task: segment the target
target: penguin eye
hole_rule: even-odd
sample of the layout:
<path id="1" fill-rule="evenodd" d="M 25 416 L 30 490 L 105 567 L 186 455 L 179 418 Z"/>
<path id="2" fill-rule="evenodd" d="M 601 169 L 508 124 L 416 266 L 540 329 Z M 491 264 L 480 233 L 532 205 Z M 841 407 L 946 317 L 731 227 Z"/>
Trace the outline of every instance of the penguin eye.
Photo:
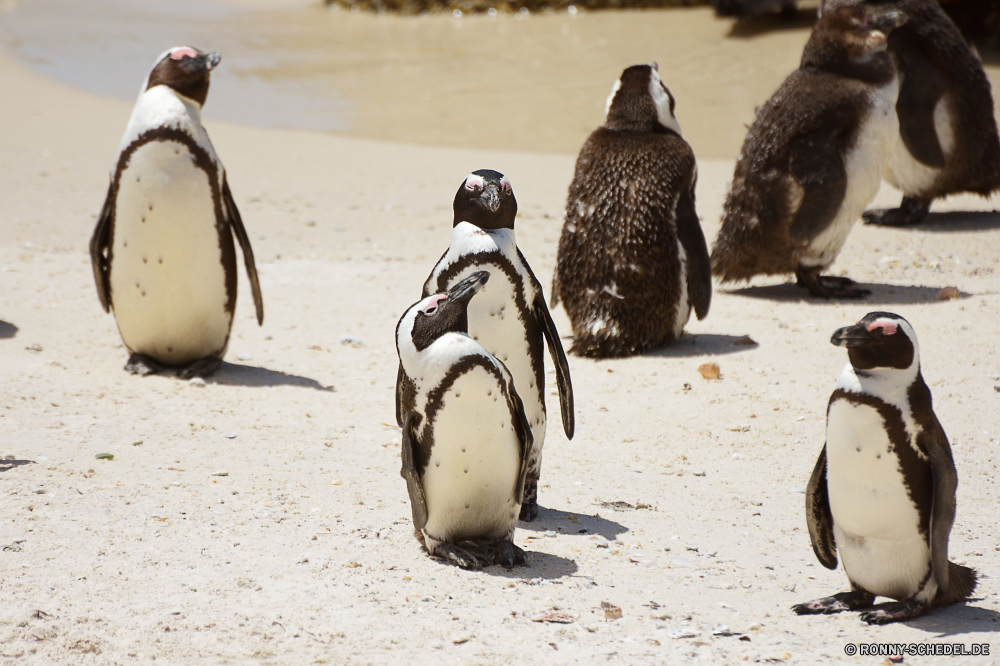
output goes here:
<path id="1" fill-rule="evenodd" d="M 425 310 L 423 314 L 427 316 L 432 316 L 436 313 L 438 309 L 437 305 L 433 305 Z"/>
<path id="2" fill-rule="evenodd" d="M 433 317 L 438 312 L 440 304 L 446 301 L 448 297 L 446 294 L 441 294 L 434 297 L 424 308 L 421 312 L 424 316 Z"/>

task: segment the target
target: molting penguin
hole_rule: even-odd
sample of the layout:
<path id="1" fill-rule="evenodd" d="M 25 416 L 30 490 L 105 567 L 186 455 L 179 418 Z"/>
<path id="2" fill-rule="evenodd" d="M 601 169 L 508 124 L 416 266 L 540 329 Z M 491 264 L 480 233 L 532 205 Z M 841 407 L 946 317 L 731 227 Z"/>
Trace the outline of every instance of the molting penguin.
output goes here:
<path id="1" fill-rule="evenodd" d="M 237 268 L 232 233 L 240 243 L 254 298 L 258 324 L 263 322 L 263 305 L 250 242 L 227 182 L 225 171 L 199 119 L 208 92 L 210 72 L 222 57 L 183 46 L 172 48 L 160 56 L 147 77 L 123 137 L 108 192 L 89 246 L 99 299 L 106 313 L 112 308 L 123 342 L 131 353 L 125 370 L 142 375 L 158 372 L 164 366 L 179 367 L 179 377 L 207 376 L 217 369 L 226 350 L 237 298 Z"/>
<path id="2" fill-rule="evenodd" d="M 423 297 L 443 292 L 471 273 L 480 270 L 488 270 L 492 276 L 489 286 L 469 307 L 469 334 L 509 368 L 524 404 L 535 443 L 529 464 L 520 519 L 531 520 L 537 515 L 537 486 L 546 427 L 544 351 L 543 337 L 548 346 L 555 369 L 563 424 L 567 438 L 572 439 L 574 432 L 573 393 L 568 365 L 557 330 L 546 305 L 542 289 L 516 244 L 514 227 L 517 205 L 510 183 L 502 174 L 491 170 L 480 170 L 468 175 L 455 196 L 452 243 L 436 265 L 423 287 Z M 406 412 L 400 401 L 406 376 L 401 366 L 397 382 L 397 421 L 402 424 Z"/>
<path id="3" fill-rule="evenodd" d="M 405 415 L 402 430 L 402 476 L 406 479 L 415 528 L 420 532 L 427 551 L 468 569 L 496 563 L 508 566 L 525 563 L 525 553 L 511 542 L 524 489 L 528 461 L 532 448 L 532 436 L 525 411 L 507 368 L 468 335 L 470 299 L 491 279 L 487 271 L 477 271 L 457 283 L 447 292 L 425 298 L 408 309 L 396 327 L 397 352 L 408 381 L 402 398 Z"/>
<path id="4" fill-rule="evenodd" d="M 571 352 L 601 357 L 626 355 L 676 341 L 694 310 L 700 320 L 708 314 L 712 288 L 709 255 L 695 207 L 696 162 L 692 149 L 682 137 L 674 112 L 675 100 L 658 75 L 656 63 L 628 67 L 614 86 L 606 107 L 607 123 L 593 132 L 581 150 L 569 190 L 552 291 L 553 307 L 562 299 L 576 335 Z"/>
<path id="5" fill-rule="evenodd" d="M 827 439 L 807 487 L 806 516 L 814 553 L 826 568 L 836 569 L 838 550 L 853 590 L 792 607 L 798 614 L 833 613 L 848 610 L 865 610 L 861 619 L 875 625 L 913 618 L 932 608 L 966 600 L 977 584 L 974 570 L 948 561 L 948 542 L 955 515 L 957 478 L 949 443 L 932 407 L 931 394 L 921 375 L 917 338 L 911 325 L 902 317 L 888 312 L 871 312 L 852 326 L 836 330 L 830 342 L 848 348 L 849 362 L 843 369 L 827 409 Z M 884 596 L 897 600 L 874 607 L 875 596 Z"/>
<path id="6" fill-rule="evenodd" d="M 798 284 L 817 297 L 859 298 L 867 294 L 850 280 L 819 275 L 834 262 L 855 223 L 876 193 L 892 152 L 899 125 L 894 110 L 899 84 L 890 55 L 886 52 L 887 34 L 906 20 L 900 11 L 865 7 L 842 7 L 826 14 L 817 23 L 805 47 L 801 65 L 758 112 L 741 151 L 724 208 L 722 225 L 712 253 L 712 270 L 723 282 L 747 280 L 758 274 L 796 273 Z"/>
<path id="7" fill-rule="evenodd" d="M 869 0 L 866 4 L 873 7 L 887 6 L 906 12 L 907 23 L 889 35 L 888 48 L 900 71 L 901 84 L 896 109 L 899 120 L 899 132 L 885 179 L 904 193 L 900 208 L 868 211 L 864 216 L 866 223 L 890 226 L 912 225 L 921 222 L 928 213 L 932 200 L 960 192 L 972 192 L 986 197 L 1000 188 L 1000 145 L 990 84 L 979 57 L 965 41 L 960 31 L 935 0 Z M 824 0 L 821 8 L 825 13 L 841 6 L 861 4 L 862 0 Z"/>

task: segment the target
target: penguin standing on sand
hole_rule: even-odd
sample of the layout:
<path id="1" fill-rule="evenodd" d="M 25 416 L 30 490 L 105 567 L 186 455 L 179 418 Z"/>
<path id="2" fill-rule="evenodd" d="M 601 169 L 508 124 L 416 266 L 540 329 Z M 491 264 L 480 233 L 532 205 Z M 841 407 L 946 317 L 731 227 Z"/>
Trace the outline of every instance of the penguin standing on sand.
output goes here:
<path id="1" fill-rule="evenodd" d="M 469 302 L 491 277 L 488 271 L 477 271 L 455 284 L 448 292 L 425 298 L 408 309 L 396 327 L 397 352 L 408 382 L 402 398 L 405 415 L 402 427 L 402 476 L 406 479 L 414 523 L 428 552 L 465 568 L 477 568 L 496 563 L 512 566 L 525 563 L 525 553 L 512 542 L 522 498 L 528 461 L 532 448 L 532 436 L 525 411 L 506 366 L 469 336 Z"/>
<path id="2" fill-rule="evenodd" d="M 569 190 L 552 291 L 553 307 L 562 299 L 576 335 L 571 352 L 601 357 L 629 355 L 677 340 L 694 310 L 700 320 L 708 314 L 712 288 L 709 255 L 695 207 L 696 163 L 694 153 L 683 138 L 674 113 L 675 100 L 658 75 L 656 63 L 628 67 L 614 86 L 606 107 L 607 123 L 589 136 L 580 153 Z"/>
<path id="3" fill-rule="evenodd" d="M 237 266 L 232 234 L 239 240 L 253 294 L 258 324 L 263 322 L 263 304 L 250 242 L 226 180 L 226 174 L 199 119 L 208 92 L 210 71 L 220 62 L 220 55 L 183 46 L 172 48 L 159 57 L 146 80 L 124 135 L 109 189 L 89 246 L 99 299 L 106 312 L 112 309 L 123 341 L 131 355 L 124 369 L 139 376 L 159 372 L 165 366 L 176 367 L 181 378 L 209 375 L 219 367 L 228 344 L 237 297 Z"/>
<path id="4" fill-rule="evenodd" d="M 743 146 L 724 208 L 722 225 L 711 256 L 713 273 L 724 282 L 747 280 L 758 274 L 796 273 L 798 284 L 819 298 L 858 298 L 870 293 L 854 286 L 853 280 L 819 275 L 835 261 L 855 223 L 876 193 L 890 158 L 898 128 L 895 106 L 899 85 L 893 61 L 886 51 L 888 34 L 907 20 L 905 14 L 896 10 L 862 6 L 838 8 L 819 19 L 804 49 L 801 65 L 758 112 Z"/>
<path id="5" fill-rule="evenodd" d="M 914 618 L 935 607 L 965 601 L 976 587 L 976 572 L 948 560 L 948 542 L 956 511 L 957 476 L 948 440 L 932 408 L 931 394 L 921 375 L 917 339 L 911 324 L 896 314 L 873 311 L 856 323 L 835 332 L 830 342 L 848 349 L 849 361 L 841 374 L 827 409 L 827 438 L 807 487 L 806 516 L 813 550 L 824 567 L 836 569 L 838 550 L 851 585 L 851 591 L 793 606 L 797 614 L 833 613 L 848 610 L 864 610 L 860 618 L 870 624 L 882 624 Z M 875 596 L 885 596 L 897 601 L 874 606 Z"/>
<path id="6" fill-rule="evenodd" d="M 1000 144 L 990 83 L 979 58 L 936 0 L 868 0 L 867 5 L 874 7 L 888 6 L 906 12 L 907 23 L 889 35 L 888 48 L 900 71 L 901 84 L 896 109 L 899 120 L 899 132 L 885 179 L 904 193 L 899 208 L 867 211 L 864 216 L 865 223 L 887 226 L 915 225 L 925 218 L 934 199 L 962 192 L 971 192 L 986 197 L 1000 188 Z M 863 0 L 824 0 L 821 7 L 824 13 L 841 6 L 861 4 Z"/>
<path id="7" fill-rule="evenodd" d="M 574 432 L 573 390 L 568 365 L 557 330 L 546 305 L 542 289 L 516 244 L 514 228 L 517 205 L 510 183 L 502 174 L 491 170 L 478 170 L 466 177 L 454 199 L 454 225 L 451 245 L 438 262 L 423 287 L 423 297 L 444 292 L 474 271 L 487 270 L 491 275 L 490 283 L 468 308 L 470 336 L 508 367 L 524 404 L 534 443 L 528 469 L 520 518 L 530 521 L 537 515 L 537 490 L 546 425 L 544 351 L 546 341 L 555 369 L 563 425 L 567 438 L 572 439 Z M 405 417 L 405 406 L 400 402 L 406 378 L 401 366 L 397 381 L 397 421 L 401 426 Z"/>

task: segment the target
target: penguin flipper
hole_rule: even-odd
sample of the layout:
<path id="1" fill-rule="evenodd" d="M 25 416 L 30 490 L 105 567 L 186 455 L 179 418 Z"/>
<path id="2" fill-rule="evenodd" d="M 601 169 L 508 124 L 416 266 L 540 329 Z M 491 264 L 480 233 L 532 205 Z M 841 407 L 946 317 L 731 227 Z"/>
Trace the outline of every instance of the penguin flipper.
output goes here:
<path id="1" fill-rule="evenodd" d="M 807 243 L 824 231 L 833 221 L 847 192 L 847 175 L 838 144 L 840 129 L 834 126 L 798 136 L 791 150 L 789 167 L 801 191 L 801 202 L 791 221 L 789 235 L 794 242 Z"/>
<path id="2" fill-rule="evenodd" d="M 515 491 L 515 499 L 517 503 L 521 503 L 528 469 L 528 465 L 532 452 L 534 442 L 531 430 L 522 401 L 518 395 L 508 373 L 508 382 L 509 394 L 516 413 L 516 418 L 513 425 L 521 444 L 521 460 L 518 481 Z"/>
<path id="3" fill-rule="evenodd" d="M 915 75 L 903 77 L 896 106 L 900 135 L 907 150 L 916 160 L 935 168 L 944 168 L 945 158 L 935 124 L 935 109 L 946 88 L 944 75 L 938 66 L 923 54 L 920 46 L 902 42 L 900 55 L 903 61 L 903 68 Z"/>
<path id="4" fill-rule="evenodd" d="M 105 312 L 109 313 L 111 304 L 110 271 L 110 264 L 108 254 L 110 250 L 112 227 L 112 218 L 114 213 L 116 194 L 115 182 L 111 181 L 105 201 L 98 217 L 94 232 L 90 241 L 90 252 L 95 281 L 100 302 Z"/>
<path id="5" fill-rule="evenodd" d="M 400 363 L 398 368 L 395 392 L 395 409 L 397 424 L 402 427 L 404 420 L 404 416 L 402 408 L 402 394 L 405 377 L 404 371 L 401 362 Z"/>
<path id="6" fill-rule="evenodd" d="M 564 431 L 568 439 L 572 439 L 575 432 L 575 421 L 573 388 L 567 358 L 563 349 L 559 335 L 545 302 L 544 296 L 540 288 L 533 304 L 533 310 L 537 321 L 544 334 L 555 369 L 560 401 L 561 415 Z"/>
<path id="7" fill-rule="evenodd" d="M 246 270 L 251 286 L 258 324 L 262 325 L 264 315 L 262 297 L 251 244 L 226 179 L 224 175 L 222 189 L 224 213 L 232 231 L 236 237 L 243 253 Z"/>
<path id="8" fill-rule="evenodd" d="M 695 310 L 698 319 L 702 320 L 707 316 L 711 302 L 712 288 L 711 265 L 706 242 L 695 207 L 695 188 L 697 177 L 696 171 L 688 190 L 682 194 L 678 202 L 676 216 L 676 227 L 678 239 L 686 254 L 688 297 Z"/>
<path id="9" fill-rule="evenodd" d="M 956 491 L 958 483 L 956 470 L 949 445 L 943 430 L 935 417 L 931 428 L 925 427 L 917 438 L 917 446 L 927 454 L 931 465 L 932 483 L 932 505 L 930 523 L 930 545 L 933 572 L 939 589 L 944 593 L 950 589 L 950 576 L 951 568 L 948 558 L 948 543 L 956 512 Z"/>
<path id="10" fill-rule="evenodd" d="M 410 500 L 412 516 L 415 529 L 419 531 L 427 524 L 428 514 L 425 494 L 414 462 L 412 425 L 415 417 L 411 414 L 407 414 L 402 425 L 402 434 L 401 453 L 402 465 L 400 474 L 405 479 Z"/>
<path id="11" fill-rule="evenodd" d="M 826 469 L 826 448 L 825 443 L 808 484 L 806 492 L 806 516 L 808 529 L 813 550 L 821 564 L 827 568 L 833 570 L 837 567 L 836 545 L 833 530 L 833 519 L 829 504 Z"/>

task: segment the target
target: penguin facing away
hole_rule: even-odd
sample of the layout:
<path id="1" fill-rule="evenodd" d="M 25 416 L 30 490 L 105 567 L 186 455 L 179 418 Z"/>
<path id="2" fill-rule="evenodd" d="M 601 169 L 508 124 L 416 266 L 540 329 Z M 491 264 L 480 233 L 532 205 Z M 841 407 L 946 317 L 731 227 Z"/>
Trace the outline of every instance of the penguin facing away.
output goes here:
<path id="1" fill-rule="evenodd" d="M 976 587 L 976 571 L 948 561 L 948 542 L 955 516 L 957 477 L 949 442 L 933 410 L 931 394 L 921 374 L 917 339 L 911 324 L 897 314 L 872 311 L 854 325 L 836 330 L 830 342 L 848 349 L 849 361 L 839 378 L 827 408 L 827 438 L 809 482 L 806 497 L 806 518 L 814 552 L 825 568 L 836 569 L 838 551 L 851 585 L 851 591 L 793 606 L 797 614 L 834 613 L 846 610 L 864 610 L 860 618 L 870 624 L 882 624 L 914 618 L 935 607 L 965 601 Z M 890 597 L 896 601 L 874 606 L 875 596 Z"/>
<path id="2" fill-rule="evenodd" d="M 157 60 L 145 82 L 120 145 L 120 152 L 89 247 L 99 299 L 106 313 L 112 309 L 123 341 L 131 354 L 125 369 L 131 373 L 143 375 L 161 371 L 166 366 L 178 368 L 179 377 L 207 376 L 218 368 L 227 348 L 237 297 L 237 267 L 232 235 L 239 241 L 251 286 L 258 323 L 263 324 L 263 305 L 251 245 L 226 179 L 225 171 L 199 119 L 208 92 L 210 71 L 222 60 L 218 53 L 206 54 L 185 45 L 167 50 Z"/>
<path id="3" fill-rule="evenodd" d="M 966 42 L 960 31 L 935 0 L 823 0 L 821 11 L 827 12 L 844 5 L 866 4 L 873 7 L 891 7 L 905 12 L 909 18 L 905 24 L 889 35 L 888 49 L 900 71 L 901 84 L 896 109 L 899 120 L 899 132 L 885 179 L 904 193 L 899 208 L 871 210 L 864 214 L 865 223 L 887 226 L 915 225 L 925 218 L 933 200 L 961 192 L 971 192 L 986 197 L 1000 189 L 1000 143 L 990 82 L 976 53 Z"/>
<path id="4" fill-rule="evenodd" d="M 799 285 L 818 298 L 860 298 L 869 293 L 849 279 L 819 275 L 835 261 L 855 223 L 876 193 L 890 158 L 899 125 L 894 111 L 899 83 L 891 57 L 886 51 L 887 35 L 905 21 L 905 14 L 896 10 L 860 6 L 838 8 L 819 19 L 804 49 L 801 65 L 758 112 L 743 146 L 724 207 L 722 225 L 712 251 L 712 272 L 724 282 L 747 280 L 758 274 L 795 273 Z"/>
<path id="5" fill-rule="evenodd" d="M 516 244 L 514 225 L 517 203 L 509 181 L 500 172 L 480 169 L 467 176 L 455 195 L 452 242 L 431 273 L 423 287 L 423 297 L 443 292 L 473 272 L 487 270 L 491 275 L 490 283 L 468 307 L 469 335 L 509 368 L 524 405 L 534 442 L 529 463 L 521 512 L 521 520 L 532 520 L 537 514 L 537 490 L 546 425 L 544 347 L 547 342 L 555 370 L 563 425 L 567 438 L 572 439 L 574 432 L 573 390 L 568 364 L 557 330 L 546 305 L 542 289 Z M 402 365 L 397 379 L 397 422 L 402 425 L 406 413 L 401 398 L 407 378 Z"/>
<path id="6" fill-rule="evenodd" d="M 606 106 L 607 123 L 593 132 L 581 149 L 569 190 L 552 291 L 552 306 L 562 300 L 572 323 L 575 339 L 570 352 L 596 357 L 623 356 L 677 341 L 693 310 L 701 320 L 708 314 L 712 288 L 709 255 L 695 207 L 696 163 L 694 153 L 683 137 L 674 113 L 675 100 L 661 80 L 656 63 L 628 67 L 615 84 Z"/>
<path id="7" fill-rule="evenodd" d="M 427 297 L 410 307 L 396 325 L 397 355 L 409 381 L 403 397 L 405 415 L 402 430 L 402 475 L 407 483 L 414 523 L 429 554 L 469 569 L 499 563 L 508 566 L 525 563 L 525 554 L 511 540 L 518 517 L 533 440 L 525 411 L 507 367 L 468 335 L 470 299 L 490 280 L 490 272 L 478 271 L 457 282 L 448 292 Z"/>

